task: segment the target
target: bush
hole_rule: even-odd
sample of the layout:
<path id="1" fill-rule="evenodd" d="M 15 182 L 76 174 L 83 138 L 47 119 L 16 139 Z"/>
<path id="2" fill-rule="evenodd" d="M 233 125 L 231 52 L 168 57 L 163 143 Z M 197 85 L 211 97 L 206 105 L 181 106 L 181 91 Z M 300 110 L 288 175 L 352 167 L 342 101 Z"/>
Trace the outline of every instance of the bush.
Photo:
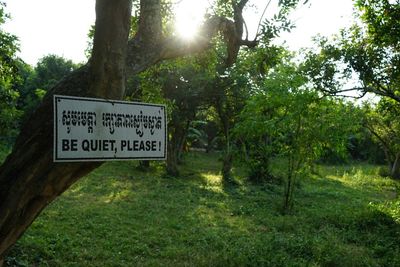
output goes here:
<path id="1" fill-rule="evenodd" d="M 265 182 L 277 184 L 279 184 L 282 182 L 281 178 L 273 175 L 270 170 L 269 163 L 261 161 L 251 160 L 248 164 L 248 180 L 253 183 L 259 184 Z"/>

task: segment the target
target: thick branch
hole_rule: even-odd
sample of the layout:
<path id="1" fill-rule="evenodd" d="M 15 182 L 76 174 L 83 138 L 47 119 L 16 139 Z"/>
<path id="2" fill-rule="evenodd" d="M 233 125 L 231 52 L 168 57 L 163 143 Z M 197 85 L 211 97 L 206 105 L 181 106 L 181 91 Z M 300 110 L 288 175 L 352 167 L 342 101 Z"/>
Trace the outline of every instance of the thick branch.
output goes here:
<path id="1" fill-rule="evenodd" d="M 378 95 L 390 98 L 400 103 L 400 96 L 396 94 L 395 94 L 394 90 L 390 90 L 382 86 L 378 83 L 377 85 L 376 83 L 377 88 L 371 87 L 366 87 L 366 91 L 377 94 Z"/>
<path id="2" fill-rule="evenodd" d="M 390 161 L 393 156 L 394 158 L 394 155 L 390 148 L 390 145 L 374 130 L 372 126 L 368 125 L 368 123 L 365 123 L 364 125 L 370 132 L 372 134 L 376 137 L 383 147 L 384 151 L 385 149 L 385 154 L 387 154 L 387 160 Z"/>
<path id="3" fill-rule="evenodd" d="M 93 44 L 92 56 L 90 62 L 90 82 L 89 95 L 113 99 L 120 99 L 124 96 L 125 90 L 125 63 L 126 59 L 127 43 L 130 27 L 130 20 L 132 7 L 130 3 L 127 7 L 126 0 L 117 0 L 111 5 L 105 1 L 96 1 L 96 27 Z"/>
<path id="4" fill-rule="evenodd" d="M 345 97 L 356 99 L 360 99 L 364 97 L 365 96 L 367 92 L 364 87 L 355 87 L 353 88 L 337 90 L 331 90 L 322 88 L 318 88 L 319 91 L 323 93 L 324 96 L 328 96 Z M 361 94 L 357 96 L 348 95 L 342 94 L 344 93 L 351 92 L 354 91 L 359 91 L 363 92 Z"/>
<path id="5" fill-rule="evenodd" d="M 359 99 L 363 97 L 368 93 L 373 93 L 379 96 L 387 97 L 392 99 L 400 103 L 400 96 L 395 94 L 394 91 L 386 89 L 387 88 L 377 87 L 377 88 L 370 86 L 366 86 L 362 87 L 356 87 L 345 89 L 337 90 L 333 90 L 321 88 L 319 88 L 319 90 L 327 95 L 336 96 L 349 97 L 357 99 Z M 362 92 L 359 96 L 339 95 L 347 92 L 351 92 L 352 91 L 358 91 Z"/>
<path id="6" fill-rule="evenodd" d="M 155 0 L 152 0 L 141 5 L 141 13 L 151 18 L 147 23 L 141 23 L 138 32 L 134 38 L 129 41 L 128 48 L 127 70 L 129 75 L 138 73 L 163 60 L 171 59 L 204 51 L 208 49 L 212 46 L 212 40 L 219 32 L 223 35 L 227 45 L 228 55 L 225 61 L 225 67 L 230 67 L 236 60 L 238 52 L 241 46 L 246 46 L 252 48 L 258 44 L 257 40 L 250 41 L 246 39 L 242 39 L 244 24 L 244 20 L 242 14 L 243 9 L 248 0 L 242 0 L 237 4 L 233 3 L 234 11 L 234 21 L 223 17 L 213 16 L 207 19 L 203 24 L 197 36 L 195 41 L 187 41 L 175 36 L 167 38 L 163 37 L 159 26 L 152 27 L 147 27 L 146 24 L 152 22 L 158 25 L 161 17 L 160 9 Z M 148 34 L 153 37 L 148 41 L 150 37 L 143 37 Z"/>
<path id="7" fill-rule="evenodd" d="M 140 38 L 142 42 L 146 42 L 150 43 L 162 39 L 162 26 L 161 5 L 160 0 L 146 0 L 144 1 L 140 1 L 140 12 L 139 25 L 139 29 L 135 37 L 136 38 Z"/>
<path id="8" fill-rule="evenodd" d="M 178 37 L 172 37 L 164 40 L 162 48 L 161 57 L 162 60 L 175 58 L 186 55 L 204 51 L 210 48 L 212 44 L 212 40 L 220 31 L 225 36 L 227 36 L 230 40 L 236 37 L 234 30 L 234 23 L 233 21 L 223 17 L 214 16 L 210 18 L 202 25 L 201 29 L 196 37 L 196 41 L 186 41 Z"/>

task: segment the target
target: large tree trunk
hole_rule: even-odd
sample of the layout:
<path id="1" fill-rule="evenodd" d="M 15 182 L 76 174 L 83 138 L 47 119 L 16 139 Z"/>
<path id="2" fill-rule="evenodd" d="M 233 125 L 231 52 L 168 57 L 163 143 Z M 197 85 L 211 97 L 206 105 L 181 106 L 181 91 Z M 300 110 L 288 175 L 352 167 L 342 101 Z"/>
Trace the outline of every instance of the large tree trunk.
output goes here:
<path id="1" fill-rule="evenodd" d="M 232 110 L 226 107 L 229 105 L 224 106 L 224 100 L 219 96 L 214 103 L 219 119 L 221 125 L 225 143 L 225 148 L 223 152 L 222 166 L 221 171 L 223 184 L 228 185 L 234 183 L 231 171 L 233 166 L 233 154 L 231 150 L 230 129 L 231 125 L 230 124 L 230 120 L 232 115 Z M 222 90 L 219 87 L 218 90 Z"/>
<path id="2" fill-rule="evenodd" d="M 170 142 L 168 145 L 168 154 L 166 164 L 166 174 L 173 177 L 178 177 L 180 173 L 179 174 L 178 163 L 178 154 L 177 152 L 178 148 L 175 143 Z"/>
<path id="3" fill-rule="evenodd" d="M 229 108 L 229 100 L 227 100 L 226 93 L 224 88 L 214 88 L 221 91 L 215 102 L 215 107 L 222 126 L 226 145 L 223 157 L 221 173 L 222 172 L 223 183 L 227 185 L 235 183 L 234 182 L 231 171 L 233 166 L 233 154 L 231 150 L 230 135 L 231 126 L 230 121 L 234 115 L 233 110 Z M 235 63 L 237 58 L 240 47 L 243 43 L 243 39 L 237 37 L 243 35 L 244 25 L 244 19 L 242 15 L 242 12 L 248 0 L 242 0 L 238 2 L 232 0 L 232 7 L 233 7 L 235 23 L 230 27 L 229 31 L 233 32 L 232 36 L 224 37 L 229 40 L 227 46 L 227 56 L 222 65 L 218 66 L 218 72 L 221 76 Z M 217 87 L 226 86 L 224 82 L 224 78 L 218 78 L 216 79 L 223 79 L 216 82 Z M 258 44 L 255 40 L 247 43 L 249 47 L 253 47 Z"/>
<path id="4" fill-rule="evenodd" d="M 180 158 L 183 147 L 183 143 L 185 139 L 187 133 L 186 124 L 188 128 L 188 124 L 181 121 L 182 118 L 177 114 L 173 114 L 172 119 L 169 126 L 169 132 L 171 137 L 168 142 L 168 155 L 166 165 L 166 173 L 171 176 L 178 177 L 179 173 L 178 165 L 180 162 Z M 177 112 L 179 111 L 174 111 Z"/>
<path id="5" fill-rule="evenodd" d="M 0 172 L 0 260 L 16 241 L 44 208 L 78 179 L 100 165 L 99 163 L 53 163 L 53 94 L 88 96 L 116 99 L 123 97 L 125 82 L 125 67 L 128 36 L 130 25 L 131 0 L 96 0 L 96 30 L 94 42 L 93 55 L 89 63 L 62 81 L 49 92 L 41 104 L 24 126 L 17 140 L 12 153 L 1 167 Z"/>
<path id="6" fill-rule="evenodd" d="M 187 138 L 190 125 L 191 121 L 193 121 L 194 117 L 193 117 L 189 119 L 188 118 L 181 132 L 180 136 L 178 136 L 178 151 L 177 156 L 178 164 L 182 164 L 183 162 L 183 153 L 188 151 L 187 146 Z"/>

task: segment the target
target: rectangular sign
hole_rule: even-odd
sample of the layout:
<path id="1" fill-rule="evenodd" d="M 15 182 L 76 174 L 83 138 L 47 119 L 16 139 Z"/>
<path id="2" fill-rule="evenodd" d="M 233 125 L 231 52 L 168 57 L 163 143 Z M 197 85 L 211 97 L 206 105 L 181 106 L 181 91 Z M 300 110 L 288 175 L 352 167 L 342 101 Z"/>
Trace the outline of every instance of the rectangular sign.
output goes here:
<path id="1" fill-rule="evenodd" d="M 163 105 L 89 98 L 54 95 L 54 162 L 96 161 L 123 160 L 166 160 L 167 138 L 166 123 L 166 109 Z"/>

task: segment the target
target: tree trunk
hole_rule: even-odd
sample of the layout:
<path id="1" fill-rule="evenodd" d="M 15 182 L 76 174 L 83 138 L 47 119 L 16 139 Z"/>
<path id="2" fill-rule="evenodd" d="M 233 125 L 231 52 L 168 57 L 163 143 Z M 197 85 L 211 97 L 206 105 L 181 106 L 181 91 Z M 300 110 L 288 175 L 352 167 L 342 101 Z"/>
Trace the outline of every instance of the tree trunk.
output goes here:
<path id="1" fill-rule="evenodd" d="M 400 153 L 397 153 L 394 161 L 391 165 L 390 174 L 393 179 L 400 179 Z"/>
<path id="2" fill-rule="evenodd" d="M 168 127 L 169 131 L 168 132 L 171 137 L 168 142 L 168 153 L 166 165 L 166 173 L 171 176 L 177 177 L 179 174 L 178 166 L 181 162 L 182 158 L 181 159 L 184 144 L 190 123 L 190 120 L 183 118 L 180 114 L 181 111 L 178 109 L 174 111 L 171 117 L 171 120 Z"/>
<path id="3" fill-rule="evenodd" d="M 227 184 L 231 184 L 234 182 L 232 176 L 231 169 L 232 171 L 233 160 L 233 156 L 230 141 L 230 127 L 229 120 L 227 114 L 225 114 L 219 117 L 222 121 L 223 126 L 226 145 L 223 157 L 222 168 L 222 178 L 224 183 Z"/>
<path id="4" fill-rule="evenodd" d="M 173 119 L 170 126 L 170 131 L 171 139 L 169 140 L 168 147 L 168 152 L 166 168 L 166 172 L 168 175 L 176 177 L 179 176 L 179 172 L 178 167 L 180 159 L 181 153 L 182 148 L 183 150 L 183 144 L 185 137 L 185 130 L 181 122 Z"/>
<path id="5" fill-rule="evenodd" d="M 119 99 L 123 96 L 125 84 L 125 68 L 127 45 L 130 24 L 131 0 L 96 0 L 96 28 L 92 58 L 89 63 L 63 80 L 48 93 L 41 104 L 24 126 L 17 140 L 12 152 L 0 169 L 0 259 L 4 258 L 5 254 L 46 206 L 81 177 L 100 165 L 100 163 L 85 162 L 81 163 L 53 163 L 53 94 L 85 96 Z"/>
<path id="6" fill-rule="evenodd" d="M 233 182 L 233 180 L 231 172 L 232 168 L 233 156 L 231 152 L 225 152 L 223 160 L 222 169 L 222 177 L 224 184 L 232 184 Z"/>
<path id="7" fill-rule="evenodd" d="M 288 164 L 288 169 L 287 180 L 285 186 L 284 197 L 283 214 L 287 214 L 290 213 L 293 207 L 293 197 L 294 185 L 296 176 L 296 172 L 298 168 L 295 168 L 295 161 L 293 155 L 289 155 Z"/>
<path id="8" fill-rule="evenodd" d="M 166 171 L 167 175 L 175 177 L 178 177 L 179 175 L 178 162 L 178 157 L 177 159 L 178 153 L 178 148 L 175 143 L 171 142 L 168 145 L 168 154 L 166 164 Z"/>
<path id="9" fill-rule="evenodd" d="M 181 131 L 180 136 L 178 136 L 178 145 L 177 158 L 177 162 L 178 164 L 182 164 L 183 162 L 183 152 L 187 152 L 188 151 L 184 151 L 186 146 L 187 137 L 189 129 L 190 124 L 193 119 L 193 118 L 189 119 L 188 119 L 185 124 Z"/>

